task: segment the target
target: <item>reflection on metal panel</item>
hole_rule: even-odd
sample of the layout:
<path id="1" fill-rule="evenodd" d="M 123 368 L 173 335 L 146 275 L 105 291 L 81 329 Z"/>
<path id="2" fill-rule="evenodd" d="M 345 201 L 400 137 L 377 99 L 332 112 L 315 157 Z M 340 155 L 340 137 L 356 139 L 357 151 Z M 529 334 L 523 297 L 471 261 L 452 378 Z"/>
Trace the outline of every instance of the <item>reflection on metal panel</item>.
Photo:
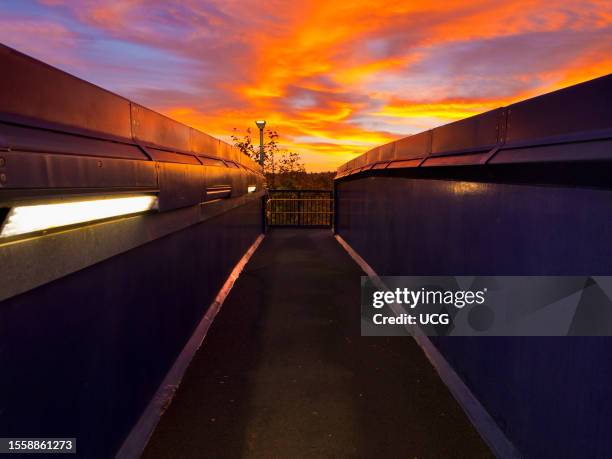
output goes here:
<path id="1" fill-rule="evenodd" d="M 126 99 L 116 95 L 2 45 L 0 45 L 0 66 L 3 70 L 0 74 L 0 118 L 15 120 L 12 114 L 22 118 L 31 118 L 37 126 L 54 124 L 69 127 L 78 130 L 102 133 L 115 137 L 130 139 L 132 135 L 130 121 L 130 102 Z"/>
<path id="2" fill-rule="evenodd" d="M 165 211 L 182 207 L 199 204 L 202 200 L 205 187 L 204 167 L 199 166 L 171 163 L 158 163 L 160 185 L 159 200 L 159 207 L 160 211 Z"/>
<path id="3" fill-rule="evenodd" d="M 190 151 L 190 128 L 187 126 L 142 106 L 132 103 L 131 106 L 133 139 L 149 145 L 160 146 L 187 152 Z"/>

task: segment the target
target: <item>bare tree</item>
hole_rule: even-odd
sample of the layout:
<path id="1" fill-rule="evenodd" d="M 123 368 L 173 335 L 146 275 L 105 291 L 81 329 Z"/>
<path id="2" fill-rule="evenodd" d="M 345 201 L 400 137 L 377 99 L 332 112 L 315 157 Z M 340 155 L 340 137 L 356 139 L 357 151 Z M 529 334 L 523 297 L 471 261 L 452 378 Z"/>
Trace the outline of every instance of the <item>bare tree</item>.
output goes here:
<path id="1" fill-rule="evenodd" d="M 302 161 L 299 153 L 289 151 L 285 150 L 281 151 L 278 143 L 279 135 L 276 130 L 266 129 L 264 143 L 264 162 L 263 167 L 264 173 L 268 179 L 271 188 L 275 188 L 277 175 L 281 175 L 283 178 L 305 173 L 305 167 Z M 238 130 L 234 128 L 234 133 L 231 137 L 236 147 L 255 160 L 259 162 L 259 146 L 254 144 L 250 128 L 246 128 L 246 132 L 241 138 L 238 134 Z"/>

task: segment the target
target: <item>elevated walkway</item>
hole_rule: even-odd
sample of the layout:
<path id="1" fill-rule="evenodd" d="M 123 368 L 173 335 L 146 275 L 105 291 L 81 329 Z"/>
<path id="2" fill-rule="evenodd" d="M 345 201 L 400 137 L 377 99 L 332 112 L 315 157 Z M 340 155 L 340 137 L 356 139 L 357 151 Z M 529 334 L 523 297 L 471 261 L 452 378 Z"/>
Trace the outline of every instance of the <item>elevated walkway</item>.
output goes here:
<path id="1" fill-rule="evenodd" d="M 231 291 L 146 449 L 144 458 L 181 457 L 425 457 L 491 457 L 490 452 L 417 345 L 406 337 L 390 338 L 361 337 L 359 326 L 360 269 L 335 240 L 329 230 L 293 229 L 273 229 L 268 234 Z"/>

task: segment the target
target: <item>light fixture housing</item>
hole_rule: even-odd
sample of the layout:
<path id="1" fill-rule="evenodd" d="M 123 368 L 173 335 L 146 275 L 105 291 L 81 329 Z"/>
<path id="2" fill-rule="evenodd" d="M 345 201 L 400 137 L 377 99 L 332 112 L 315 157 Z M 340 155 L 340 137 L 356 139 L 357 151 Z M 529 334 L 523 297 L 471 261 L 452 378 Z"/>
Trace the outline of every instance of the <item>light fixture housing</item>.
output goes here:
<path id="1" fill-rule="evenodd" d="M 68 201 L 16 206 L 9 211 L 0 230 L 0 239 L 83 223 L 144 212 L 157 208 L 157 197 L 153 195 L 136 195 L 138 196 L 106 197 L 76 201 Z"/>
<path id="2" fill-rule="evenodd" d="M 265 120 L 259 120 L 255 121 L 255 123 L 260 130 L 263 130 L 265 128 L 266 122 Z"/>
<path id="3" fill-rule="evenodd" d="M 252 193 L 256 191 L 256 185 L 249 185 L 247 188 L 247 192 L 250 193 Z"/>

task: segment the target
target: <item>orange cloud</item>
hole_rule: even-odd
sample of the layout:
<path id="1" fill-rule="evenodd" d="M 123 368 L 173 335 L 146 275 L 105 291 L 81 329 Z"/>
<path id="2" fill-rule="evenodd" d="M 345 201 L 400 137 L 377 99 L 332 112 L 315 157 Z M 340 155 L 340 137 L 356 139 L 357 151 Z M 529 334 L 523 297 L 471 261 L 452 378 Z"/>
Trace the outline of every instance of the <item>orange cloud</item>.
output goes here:
<path id="1" fill-rule="evenodd" d="M 340 3 L 321 0 L 195 0 L 173 1 L 151 0 L 44 0 L 42 5 L 27 2 L 0 21 L 0 39 L 18 47 L 35 46 L 26 29 L 3 33 L 2 27 L 27 16 L 28 25 L 33 23 L 32 11 L 41 13 L 39 22 L 48 26 L 51 16 L 63 31 L 72 24 L 79 33 L 75 48 L 80 52 L 61 62 L 67 69 L 210 133 L 228 139 L 234 128 L 244 129 L 263 116 L 281 135 L 282 146 L 301 153 L 309 170 L 328 170 L 376 145 L 417 131 L 612 72 L 612 4 L 606 0 L 522 0 L 434 2 L 395 0 L 348 0 Z M 37 55 L 52 64 L 61 57 L 57 46 L 36 37 Z"/>
<path id="2" fill-rule="evenodd" d="M 396 101 L 384 107 L 373 115 L 380 116 L 387 116 L 401 118 L 437 118 L 443 120 L 454 120 L 468 117 L 506 104 L 506 101 L 487 100 L 479 101 L 445 100 L 437 102 L 425 103 L 409 101 Z"/>

